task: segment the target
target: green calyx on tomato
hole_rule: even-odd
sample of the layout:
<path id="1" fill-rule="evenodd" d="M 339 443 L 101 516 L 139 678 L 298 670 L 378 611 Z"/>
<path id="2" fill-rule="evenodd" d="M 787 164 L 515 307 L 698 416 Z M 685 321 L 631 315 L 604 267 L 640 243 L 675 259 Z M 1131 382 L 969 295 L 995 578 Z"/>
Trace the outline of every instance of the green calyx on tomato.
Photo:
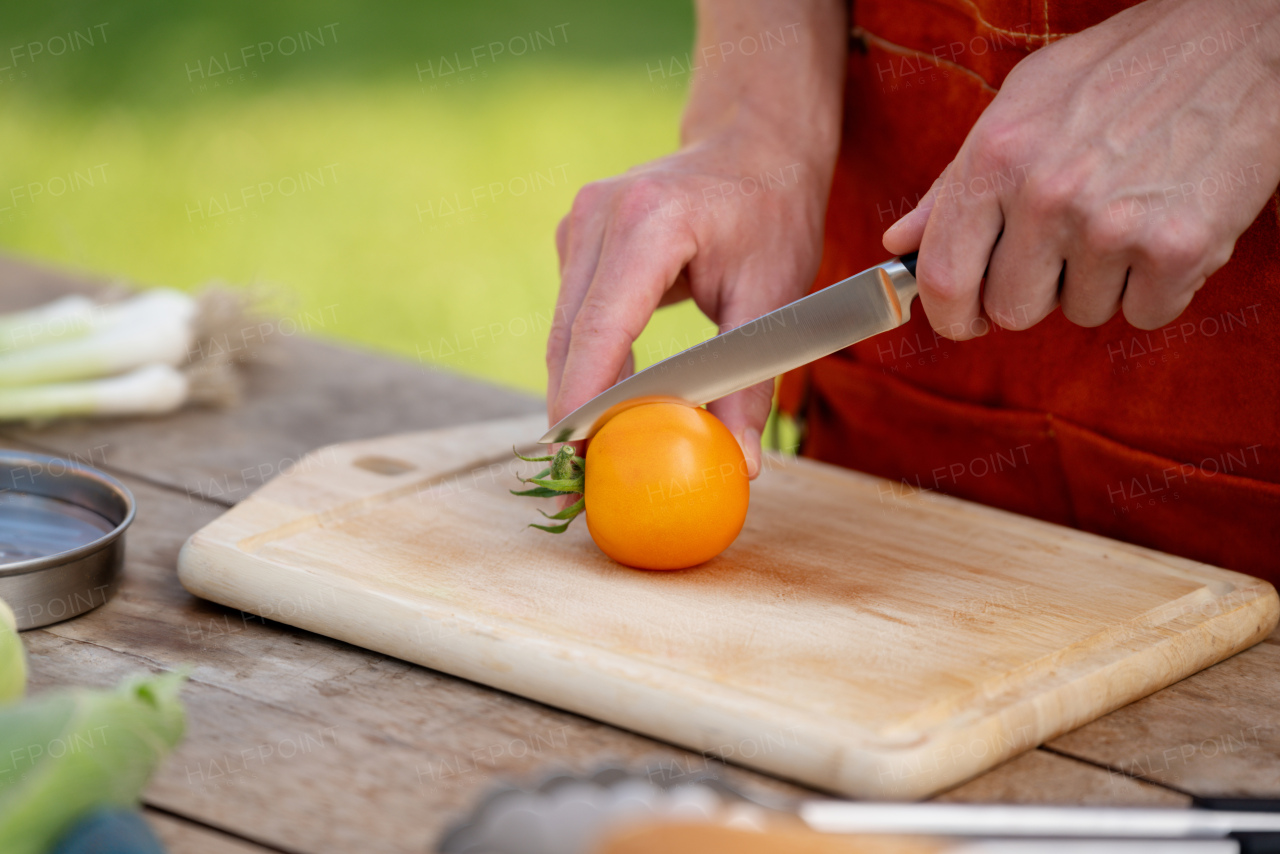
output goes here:
<path id="1" fill-rule="evenodd" d="M 524 490 L 509 490 L 514 495 L 541 498 L 556 497 L 563 494 L 583 494 L 585 490 L 585 460 L 576 454 L 572 445 L 565 444 L 555 455 L 535 456 L 531 457 L 522 455 L 513 449 L 519 459 L 530 462 L 550 462 L 551 465 L 530 478 L 518 478 L 523 484 L 533 483 L 535 487 Z M 583 511 L 585 504 L 585 497 L 555 514 L 548 514 L 544 511 L 539 511 L 549 520 L 562 521 L 557 525 L 530 524 L 530 526 L 552 533 L 563 533 L 573 519 Z"/>

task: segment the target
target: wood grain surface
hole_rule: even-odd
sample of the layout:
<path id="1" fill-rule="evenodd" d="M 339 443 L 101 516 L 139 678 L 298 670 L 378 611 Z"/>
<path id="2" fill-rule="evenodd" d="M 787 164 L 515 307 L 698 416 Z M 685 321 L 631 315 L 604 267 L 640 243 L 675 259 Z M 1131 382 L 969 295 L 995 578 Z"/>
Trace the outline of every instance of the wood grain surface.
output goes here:
<path id="1" fill-rule="evenodd" d="M 173 418 L 49 424 L 39 429 L 0 427 L 3 445 L 61 453 L 119 473 L 140 501 L 139 518 L 129 533 L 123 588 L 110 603 L 75 620 L 26 633 L 34 694 L 69 685 L 109 685 L 118 673 L 193 667 L 184 699 L 192 722 L 180 749 L 144 796 L 168 818 L 149 816 L 174 852 L 400 852 L 420 854 L 488 789 L 502 782 L 535 783 L 554 769 L 589 770 L 609 762 L 669 774 L 715 771 L 745 791 L 797 797 L 805 789 L 454 677 L 196 598 L 182 589 L 174 572 L 178 548 L 187 537 L 259 486 L 256 470 L 328 443 L 542 409 L 540 400 L 296 336 L 271 342 L 283 355 L 260 359 L 249 368 L 249 394 L 242 408 L 228 411 L 196 409 Z M 1276 677 L 1280 631 L 1265 642 L 944 792 L 941 799 L 974 802 L 1184 806 L 1190 793 L 1280 794 L 1280 680 Z M 197 769 L 233 751 L 256 750 L 280 730 L 312 735 L 333 725 L 341 760 L 326 770 L 273 755 L 269 772 L 227 769 L 202 785 Z M 109 283 L 102 279 L 0 257 L 0 311 L 28 307 L 69 292 L 96 293 Z M 404 785 L 379 771 L 407 750 L 414 757 L 413 804 L 408 813 L 384 801 L 379 783 Z M 333 389 L 340 400 L 365 400 L 365 407 L 323 413 L 274 396 L 292 386 Z M 327 838 L 315 812 L 345 798 L 337 839 Z M 535 753 L 511 742 L 554 735 L 560 746 Z M 396 389 L 399 400 L 387 401 L 363 387 Z M 1195 776 L 1161 773 L 1187 763 L 1197 765 Z M 1214 739 L 1228 747 L 1208 757 L 1203 747 Z M 346 725 L 362 736 L 349 742 L 341 737 Z M 210 481 L 234 487 L 218 494 Z M 1186 744 L 1198 747 L 1184 764 Z"/>
<path id="2" fill-rule="evenodd" d="M 752 507 L 742 534 L 728 552 L 697 568 L 673 573 L 638 572 L 617 565 L 596 550 L 582 526 L 554 539 L 528 530 L 529 501 L 509 495 L 517 471 L 537 468 L 512 459 L 509 449 L 538 435 L 543 419 L 533 416 L 329 446 L 316 451 L 190 539 L 179 560 L 179 578 L 195 594 L 700 750 L 731 743 L 737 762 L 818 787 L 858 797 L 917 798 L 935 793 L 1256 643 L 1274 628 L 1280 611 L 1274 589 L 1255 579 L 953 499 L 927 494 L 904 495 L 878 479 L 813 462 L 775 457 L 753 486 Z M 697 490 L 698 483 L 654 487 Z"/>

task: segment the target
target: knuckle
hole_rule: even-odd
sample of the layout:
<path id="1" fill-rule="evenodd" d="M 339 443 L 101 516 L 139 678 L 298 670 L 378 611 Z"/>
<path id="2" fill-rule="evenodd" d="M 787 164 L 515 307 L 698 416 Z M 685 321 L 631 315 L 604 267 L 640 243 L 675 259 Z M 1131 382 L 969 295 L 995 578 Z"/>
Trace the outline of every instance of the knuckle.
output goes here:
<path id="1" fill-rule="evenodd" d="M 610 320 L 608 306 L 598 297 L 587 296 L 570 325 L 570 336 L 575 342 L 592 344 L 620 339 L 626 334 L 616 323 Z"/>
<path id="2" fill-rule="evenodd" d="M 1208 228 L 1200 222 L 1185 222 L 1171 230 L 1170 240 L 1181 248 L 1180 260 L 1186 265 L 1193 263 L 1198 267 L 1204 265 L 1208 260 L 1213 251 L 1212 238 Z"/>
<path id="3" fill-rule="evenodd" d="M 571 230 L 581 229 L 590 219 L 594 217 L 607 190 L 603 182 L 592 182 L 581 187 L 576 194 L 571 207 L 570 212 L 566 219 Z"/>
<path id="4" fill-rule="evenodd" d="M 1143 258 L 1159 276 L 1185 276 L 1188 272 L 1203 266 L 1210 252 L 1210 239 L 1208 230 L 1198 223 L 1184 220 L 1165 224 L 1160 227 L 1149 230 L 1144 236 L 1141 247 Z"/>
<path id="5" fill-rule="evenodd" d="M 1084 186 L 1084 179 L 1077 171 L 1069 169 L 1059 169 L 1050 173 L 1032 176 L 1026 184 L 1025 197 L 1027 207 L 1033 215 L 1049 216 L 1067 213 L 1079 206 Z"/>
<path id="6" fill-rule="evenodd" d="M 640 176 L 631 180 L 618 193 L 615 213 L 618 219 L 626 223 L 636 223 L 647 219 L 660 209 L 666 195 L 666 189 L 663 182 L 652 177 Z"/>
<path id="7" fill-rule="evenodd" d="M 920 290 L 929 294 L 933 300 L 948 305 L 958 302 L 964 297 L 966 289 L 955 275 L 944 266 L 933 264 L 922 259 L 918 262 L 917 279 Z"/>
<path id="8" fill-rule="evenodd" d="M 576 341 L 582 341 L 598 336 L 601 326 L 598 310 L 594 309 L 590 304 L 584 303 L 570 325 L 569 330 L 570 338 Z"/>
<path id="9" fill-rule="evenodd" d="M 1084 241 L 1087 249 L 1100 254 L 1109 255 L 1123 252 L 1130 248 L 1133 238 L 1131 230 L 1127 228 L 1123 221 L 1118 221 L 1111 217 L 1094 215 L 1086 220 L 1083 231 Z"/>
<path id="10" fill-rule="evenodd" d="M 1233 255 L 1234 251 L 1234 241 L 1230 243 L 1220 244 L 1210 249 L 1207 254 L 1207 258 L 1203 268 L 1203 271 L 1206 276 L 1216 272 L 1228 263 Z"/>
<path id="11" fill-rule="evenodd" d="M 549 365 L 561 358 L 563 353 L 567 350 L 571 336 L 571 327 L 569 323 L 557 318 L 553 323 L 549 331 L 546 358 Z"/>
<path id="12" fill-rule="evenodd" d="M 998 170 L 1024 162 L 1024 132 L 1018 123 L 1005 120 L 990 120 L 980 124 L 974 131 L 975 136 L 974 157 L 981 171 Z"/>
<path id="13" fill-rule="evenodd" d="M 1145 241 L 1140 251 L 1141 265 L 1145 270 L 1148 277 L 1164 286 L 1172 280 L 1184 278 L 1199 261 L 1199 257 L 1187 247 L 1179 245 L 1165 236 Z"/>

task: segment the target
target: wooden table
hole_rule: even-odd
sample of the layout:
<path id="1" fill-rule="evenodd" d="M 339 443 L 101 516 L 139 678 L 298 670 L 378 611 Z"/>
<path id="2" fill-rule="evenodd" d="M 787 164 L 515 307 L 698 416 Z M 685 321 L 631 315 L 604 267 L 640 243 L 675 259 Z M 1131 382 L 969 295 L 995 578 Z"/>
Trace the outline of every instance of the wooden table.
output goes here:
<path id="1" fill-rule="evenodd" d="M 324 444 L 541 410 L 540 400 L 417 365 L 307 339 L 282 322 L 248 369 L 248 393 L 241 407 L 227 410 L 191 409 L 167 418 L 67 423 L 40 429 L 2 428 L 3 445 L 75 458 L 114 473 L 132 489 L 138 501 L 123 585 L 111 603 L 79 618 L 25 634 L 34 693 L 65 685 L 111 686 L 128 672 L 192 667 L 187 689 L 188 735 L 145 792 L 147 816 L 174 852 L 425 852 L 449 824 L 499 781 L 536 781 L 554 768 L 582 772 L 617 761 L 642 771 L 693 774 L 718 767 L 711 759 L 527 700 L 197 599 L 180 587 L 174 569 L 178 549 L 187 537 L 310 449 Z M 1256 647 L 1019 757 L 941 796 L 944 801 L 1185 806 L 1191 795 L 1280 795 L 1280 631 Z M 0 310 L 20 309 L 72 292 L 91 293 L 104 283 L 0 259 Z M 718 770 L 746 791 L 801 794 L 797 786 L 729 765 Z"/>

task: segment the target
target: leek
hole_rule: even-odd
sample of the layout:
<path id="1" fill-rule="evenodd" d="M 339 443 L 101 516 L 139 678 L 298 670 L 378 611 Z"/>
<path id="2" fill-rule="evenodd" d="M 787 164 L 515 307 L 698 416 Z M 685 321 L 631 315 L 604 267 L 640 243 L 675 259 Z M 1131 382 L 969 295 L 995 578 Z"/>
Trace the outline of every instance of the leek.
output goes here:
<path id="1" fill-rule="evenodd" d="M 83 296 L 68 296 L 33 309 L 0 316 L 0 352 L 35 345 L 49 340 L 86 334 L 92 327 L 95 308 L 94 302 Z"/>
<path id="2" fill-rule="evenodd" d="M 41 421 L 68 416 L 124 416 L 165 414 L 176 410 L 186 403 L 229 405 L 237 401 L 239 389 L 232 365 L 212 361 L 182 372 L 167 365 L 145 365 L 123 375 L 93 380 L 32 386 L 0 387 L 0 421 Z"/>
<path id="3" fill-rule="evenodd" d="M 151 363 L 123 375 L 103 379 L 32 386 L 0 387 L 0 421 L 44 419 L 63 416 L 160 414 L 174 411 L 187 400 L 189 389 L 188 379 L 181 372 L 167 365 Z"/>
<path id="4" fill-rule="evenodd" d="M 156 766 L 181 738 L 185 718 L 178 696 L 185 675 L 169 673 L 154 677 L 134 678 L 112 691 L 75 689 L 0 708 L 0 850 L 8 854 L 44 854 L 88 812 L 104 807 L 133 808 Z"/>
<path id="5" fill-rule="evenodd" d="M 155 415 L 171 412 L 189 402 L 226 406 L 237 402 L 240 388 L 233 362 L 248 357 L 247 348 L 239 348 L 234 357 L 221 343 L 246 326 L 244 297 L 219 288 L 206 288 L 197 299 L 172 289 L 151 289 L 120 301 L 97 304 L 83 297 L 67 297 L 35 309 L 0 316 L 0 420 L 40 421 L 67 416 Z"/>
<path id="6" fill-rule="evenodd" d="M 26 669 L 24 647 L 17 633 L 16 620 L 12 611 L 4 601 L 0 599 L 0 707 L 21 697 L 25 691 Z"/>
<path id="7" fill-rule="evenodd" d="M 102 377 L 131 370 L 150 363 L 176 366 L 189 359 L 195 337 L 196 301 L 178 291 L 155 289 L 119 303 L 104 306 L 93 314 L 89 333 L 76 337 L 58 339 L 0 354 L 0 386 L 18 386 Z"/>

